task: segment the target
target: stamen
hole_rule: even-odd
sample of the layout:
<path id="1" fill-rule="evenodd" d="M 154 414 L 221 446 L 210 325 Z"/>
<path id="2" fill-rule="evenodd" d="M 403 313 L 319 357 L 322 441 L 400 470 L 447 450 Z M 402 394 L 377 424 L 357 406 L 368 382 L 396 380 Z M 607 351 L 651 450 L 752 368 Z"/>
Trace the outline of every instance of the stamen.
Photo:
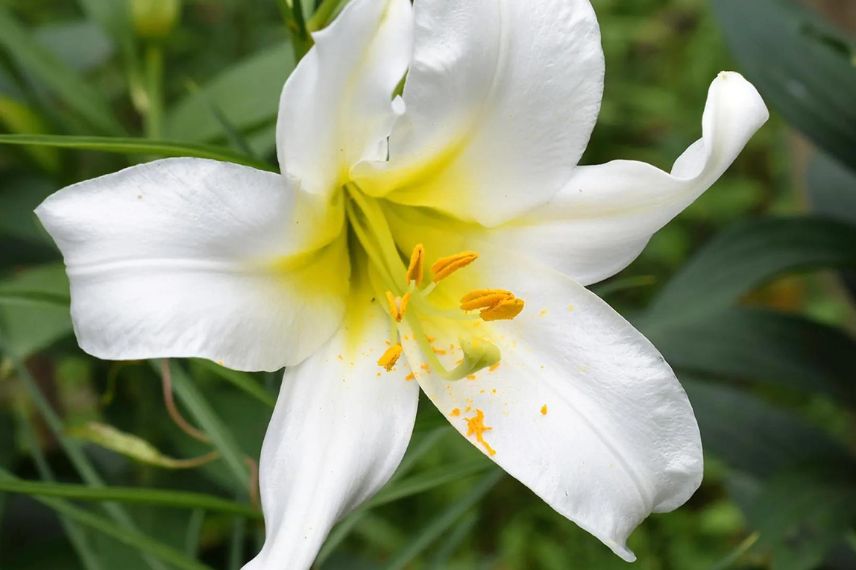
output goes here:
<path id="1" fill-rule="evenodd" d="M 403 319 L 406 314 L 407 309 L 412 293 L 408 290 L 402 297 L 400 301 L 399 308 L 400 318 L 399 320 Z"/>
<path id="2" fill-rule="evenodd" d="M 403 349 L 401 344 L 395 344 L 387 349 L 377 362 L 379 366 L 383 367 L 386 371 L 391 372 L 402 354 Z"/>
<path id="3" fill-rule="evenodd" d="M 473 263 L 479 257 L 478 253 L 470 251 L 466 251 L 454 255 L 438 259 L 432 266 L 431 270 L 433 275 L 433 281 L 436 283 L 450 276 L 455 272 Z"/>
<path id="4" fill-rule="evenodd" d="M 408 284 L 414 281 L 417 287 L 421 286 L 424 275 L 424 246 L 421 244 L 417 244 L 414 248 L 410 258 L 409 264 L 406 275 L 406 280 Z"/>
<path id="5" fill-rule="evenodd" d="M 408 291 L 401 297 L 395 297 L 391 291 L 386 291 L 385 295 L 388 303 L 388 306 L 391 317 L 397 322 L 401 322 L 405 315 L 412 294 Z"/>
<path id="6" fill-rule="evenodd" d="M 490 308 L 480 311 L 480 316 L 484 321 L 511 320 L 517 317 L 524 309 L 525 303 L 522 299 L 515 298 L 511 299 L 505 300 Z"/>
<path id="7" fill-rule="evenodd" d="M 470 418 L 466 418 L 467 424 L 467 437 L 474 436 L 478 442 L 482 445 L 490 456 L 494 456 L 496 452 L 486 441 L 484 438 L 484 433 L 491 431 L 493 428 L 484 424 L 484 414 L 481 409 L 477 409 L 474 417 Z"/>
<path id="8" fill-rule="evenodd" d="M 399 322 L 403 319 L 399 309 L 398 303 L 396 298 L 391 291 L 386 291 L 385 295 L 388 302 L 388 306 L 391 317 L 397 322 Z"/>
<path id="9" fill-rule="evenodd" d="M 467 294 L 460 300 L 460 308 L 465 311 L 480 310 L 480 316 L 484 321 L 507 320 L 513 319 L 521 313 L 526 303 L 509 291 L 496 289 L 477 290 Z"/>

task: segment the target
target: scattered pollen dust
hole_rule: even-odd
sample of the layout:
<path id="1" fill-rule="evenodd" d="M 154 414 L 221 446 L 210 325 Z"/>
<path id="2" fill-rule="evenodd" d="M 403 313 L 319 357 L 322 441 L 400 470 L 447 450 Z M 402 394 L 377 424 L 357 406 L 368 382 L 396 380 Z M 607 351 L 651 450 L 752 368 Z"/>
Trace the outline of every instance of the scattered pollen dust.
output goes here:
<path id="1" fill-rule="evenodd" d="M 548 315 L 549 312 L 548 309 L 544 308 L 539 311 L 539 315 L 540 317 L 544 317 Z"/>
<path id="2" fill-rule="evenodd" d="M 410 372 L 406 377 L 405 375 L 405 380 L 409 382 L 415 380 L 416 377 L 414 373 L 412 372 Z"/>
<path id="3" fill-rule="evenodd" d="M 546 416 L 548 412 L 548 407 L 545 403 L 540 409 L 540 414 Z"/>
<path id="4" fill-rule="evenodd" d="M 461 415 L 461 411 L 459 407 L 458 409 L 457 407 L 453 409 L 452 409 L 450 413 L 451 416 L 454 417 L 458 417 Z"/>
<path id="5" fill-rule="evenodd" d="M 488 455 L 492 456 L 496 454 L 496 452 L 484 438 L 485 433 L 493 430 L 492 427 L 485 425 L 484 420 L 484 412 L 480 409 L 476 409 L 476 415 L 470 418 L 466 418 L 467 424 L 467 437 L 474 436 L 478 442 L 484 447 Z"/>

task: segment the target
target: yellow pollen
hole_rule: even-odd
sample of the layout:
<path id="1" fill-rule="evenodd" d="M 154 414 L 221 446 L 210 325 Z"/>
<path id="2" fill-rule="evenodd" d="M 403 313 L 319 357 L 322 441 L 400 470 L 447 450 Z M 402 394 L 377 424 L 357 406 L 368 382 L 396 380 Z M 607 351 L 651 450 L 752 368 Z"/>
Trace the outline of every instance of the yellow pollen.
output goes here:
<path id="1" fill-rule="evenodd" d="M 474 290 L 461 298 L 460 307 L 463 311 L 480 310 L 480 316 L 484 321 L 511 320 L 518 316 L 524 308 L 525 302 L 509 291 L 497 289 Z"/>
<path id="2" fill-rule="evenodd" d="M 424 270 L 424 246 L 421 244 L 417 244 L 414 248 L 410 258 L 409 264 L 406 275 L 407 283 L 415 282 L 416 286 L 420 286 L 423 280 Z"/>
<path id="3" fill-rule="evenodd" d="M 410 382 L 414 380 L 415 380 L 416 377 L 414 373 L 412 372 L 410 372 L 405 378 L 406 381 Z"/>
<path id="4" fill-rule="evenodd" d="M 455 408 L 451 410 L 450 415 L 454 417 L 458 417 L 461 415 L 461 411 L 460 408 Z"/>
<path id="5" fill-rule="evenodd" d="M 493 428 L 484 424 L 484 414 L 481 409 L 477 409 L 474 417 L 470 418 L 466 418 L 467 424 L 467 437 L 474 436 L 478 442 L 482 445 L 490 456 L 496 455 L 496 451 L 484 440 L 484 433 L 491 431 Z"/>
<path id="6" fill-rule="evenodd" d="M 457 271 L 473 263 L 479 257 L 478 253 L 470 251 L 466 251 L 454 255 L 438 259 L 431 267 L 434 282 L 439 282 L 448 277 Z"/>
<path id="7" fill-rule="evenodd" d="M 546 404 L 545 404 L 541 407 L 540 412 L 541 414 L 545 416 L 546 416 L 548 412 L 548 408 Z"/>
<path id="8" fill-rule="evenodd" d="M 377 362 L 378 365 L 384 368 L 390 373 L 401 356 L 403 350 L 401 344 L 395 344 L 387 349 Z"/>

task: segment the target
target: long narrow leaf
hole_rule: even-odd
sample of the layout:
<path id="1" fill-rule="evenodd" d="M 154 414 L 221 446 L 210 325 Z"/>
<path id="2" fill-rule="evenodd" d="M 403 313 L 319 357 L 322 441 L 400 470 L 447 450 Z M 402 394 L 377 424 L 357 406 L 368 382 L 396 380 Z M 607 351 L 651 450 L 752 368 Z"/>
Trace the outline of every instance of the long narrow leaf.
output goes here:
<path id="1" fill-rule="evenodd" d="M 80 76 L 74 71 L 67 67 L 36 41 L 32 33 L 19 24 L 6 8 L 0 7 L 0 45 L 13 55 L 23 70 L 32 75 L 49 87 L 55 94 L 89 123 L 104 133 L 113 134 L 121 134 L 124 130 L 113 115 L 109 105 L 97 90 L 93 88 Z"/>
<path id="2" fill-rule="evenodd" d="M 277 170 L 269 164 L 235 152 L 227 148 L 193 143 L 145 139 L 139 138 L 93 137 L 51 135 L 22 135 L 0 135 L 0 144 L 43 146 L 124 154 L 150 154 L 168 157 L 194 157 L 231 162 L 269 171 Z"/>
<path id="3" fill-rule="evenodd" d="M 127 545 L 134 547 L 176 567 L 183 570 L 212 570 L 208 566 L 188 558 L 181 552 L 171 547 L 138 532 L 124 528 L 110 520 L 58 499 L 41 497 L 37 500 L 66 517 Z M 14 481 L 14 477 L 4 470 L 0 469 L 0 481 Z"/>
<path id="4" fill-rule="evenodd" d="M 173 364 L 171 366 L 173 385 L 179 400 L 188 410 L 200 429 L 210 438 L 211 442 L 219 452 L 242 489 L 248 489 L 250 481 L 249 472 L 245 463 L 245 457 L 231 431 L 216 413 L 193 382 L 181 368 Z"/>
<path id="5" fill-rule="evenodd" d="M 400 570 L 405 567 L 445 533 L 449 529 L 466 513 L 473 507 L 500 481 L 504 474 L 500 469 L 496 469 L 487 475 L 462 498 L 456 501 L 449 507 L 425 526 L 412 539 L 403 549 L 393 556 L 391 561 L 385 566 L 385 570 Z"/>
<path id="6" fill-rule="evenodd" d="M 0 492 L 16 493 L 42 497 L 64 498 L 80 501 L 114 502 L 152 505 L 173 508 L 202 509 L 208 511 L 234 515 L 255 520 L 262 520 L 261 512 L 245 504 L 199 493 L 147 488 L 125 487 L 103 487 L 99 488 L 67 483 L 52 483 L 4 479 L 0 479 Z"/>

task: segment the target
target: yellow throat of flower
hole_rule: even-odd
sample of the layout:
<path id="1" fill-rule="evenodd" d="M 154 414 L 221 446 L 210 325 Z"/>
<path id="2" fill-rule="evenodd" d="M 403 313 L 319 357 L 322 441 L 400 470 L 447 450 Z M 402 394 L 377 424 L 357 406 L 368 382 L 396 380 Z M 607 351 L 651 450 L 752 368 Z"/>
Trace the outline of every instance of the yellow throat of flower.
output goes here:
<path id="1" fill-rule="evenodd" d="M 407 325 L 424 358 L 423 369 L 429 369 L 448 380 L 459 380 L 475 373 L 484 368 L 495 366 L 501 360 L 501 352 L 496 345 L 483 335 L 463 333 L 456 339 L 463 356 L 452 369 L 447 368 L 437 356 L 438 351 L 424 329 L 423 321 L 430 320 L 450 323 L 450 330 L 473 330 L 459 326 L 461 322 L 511 320 L 523 311 L 525 303 L 511 292 L 500 289 L 478 289 L 461 296 L 458 308 L 452 311 L 441 307 L 431 298 L 448 278 L 476 262 L 480 255 L 473 251 L 464 251 L 439 258 L 430 266 L 430 281 L 426 282 L 425 267 L 426 249 L 421 243 L 414 247 L 406 263 L 378 201 L 363 194 L 356 185 L 350 183 L 345 186 L 347 197 L 346 213 L 349 225 L 360 246 L 364 251 L 375 276 L 376 298 L 385 300 L 384 306 L 390 320 L 393 337 L 391 345 L 378 361 L 378 365 L 388 371 L 393 371 L 403 351 L 401 340 L 401 325 Z"/>

